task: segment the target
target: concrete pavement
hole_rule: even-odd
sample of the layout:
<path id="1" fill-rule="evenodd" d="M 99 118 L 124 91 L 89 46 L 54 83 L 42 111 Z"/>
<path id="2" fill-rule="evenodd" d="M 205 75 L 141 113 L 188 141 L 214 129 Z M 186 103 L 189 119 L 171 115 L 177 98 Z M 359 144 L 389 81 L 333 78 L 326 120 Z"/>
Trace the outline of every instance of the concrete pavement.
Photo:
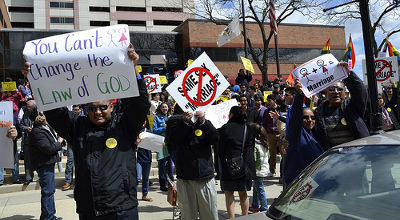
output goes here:
<path id="1" fill-rule="evenodd" d="M 0 194 L 0 219 L 5 220 L 34 220 L 39 219 L 41 211 L 40 210 L 40 190 L 34 190 L 32 191 L 27 191 L 10 193 Z M 153 198 L 153 202 L 139 201 L 139 215 L 140 219 L 172 219 L 172 213 L 173 209 L 166 201 L 167 194 L 158 190 L 159 186 L 153 178 L 154 185 L 150 187 L 149 197 Z M 66 191 L 62 191 L 58 187 L 55 196 L 57 215 L 65 220 L 75 220 L 79 218 L 75 211 L 76 207 L 73 197 L 73 190 Z M 273 200 L 278 197 L 282 189 L 282 185 L 277 183 L 279 178 L 275 177 L 270 179 L 265 179 L 264 183 L 268 200 L 268 205 L 272 204 Z M 217 186 L 218 194 L 218 207 L 220 219 L 226 219 L 226 211 L 224 194 L 220 189 L 219 181 Z M 235 193 L 236 203 L 235 211 L 239 217 L 240 212 L 239 199 L 237 193 Z M 138 198 L 141 198 L 141 189 L 139 185 Z M 248 194 L 251 202 L 252 192 L 251 190 Z M 279 170 L 279 165 L 276 169 Z"/>

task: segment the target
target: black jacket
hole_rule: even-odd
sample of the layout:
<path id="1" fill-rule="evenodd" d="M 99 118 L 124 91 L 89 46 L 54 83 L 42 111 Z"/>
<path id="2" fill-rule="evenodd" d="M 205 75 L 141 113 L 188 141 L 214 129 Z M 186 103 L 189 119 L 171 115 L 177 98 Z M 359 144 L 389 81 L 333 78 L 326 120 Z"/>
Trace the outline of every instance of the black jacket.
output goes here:
<path id="1" fill-rule="evenodd" d="M 61 160 L 57 152 L 62 149 L 62 144 L 55 140 L 55 134 L 53 134 L 48 130 L 41 125 L 35 125 L 32 130 L 30 134 L 31 145 L 30 146 L 30 154 L 32 170 L 36 170 L 43 166 L 49 165 L 53 165 Z"/>
<path id="2" fill-rule="evenodd" d="M 77 116 L 66 108 L 61 108 L 52 110 L 45 112 L 48 121 L 58 133 L 62 137 L 66 138 L 68 142 L 73 146 L 74 159 L 76 170 L 76 183 L 74 193 L 78 213 L 95 215 L 97 216 L 131 209 L 138 206 L 137 197 L 136 157 L 135 152 L 136 148 L 135 141 L 144 122 L 150 106 L 146 88 L 142 79 L 138 82 L 140 96 L 122 99 L 120 105 L 112 114 L 111 120 L 101 127 L 93 125 L 90 121 L 88 117 Z M 115 148 L 108 148 L 106 145 L 106 140 L 112 138 L 118 142 Z"/>
<path id="3" fill-rule="evenodd" d="M 202 180 L 209 179 L 214 177 L 214 166 L 212 156 L 211 145 L 215 145 L 218 141 L 218 134 L 215 128 L 207 119 L 204 124 L 200 125 L 198 121 L 196 122 L 194 126 L 190 126 L 183 121 L 182 117 L 172 116 L 167 120 L 166 135 L 166 144 L 172 151 L 176 151 L 176 162 L 175 166 L 176 168 L 177 178 L 187 180 Z"/>
<path id="4" fill-rule="evenodd" d="M 351 99 L 347 99 L 342 103 L 340 107 L 344 115 L 343 115 L 346 121 L 349 126 L 354 138 L 357 139 L 364 137 L 366 137 L 370 135 L 369 131 L 364 121 L 364 117 L 366 110 L 368 97 L 368 93 L 363 83 L 357 76 L 353 71 L 346 80 L 345 78 L 344 82 L 348 89 L 351 95 Z M 324 119 L 325 115 L 325 110 L 328 106 L 330 102 L 326 101 L 316 109 L 316 128 L 315 126 L 317 140 L 323 148 L 325 150 L 326 150 L 332 147 L 329 143 Z"/>
<path id="5" fill-rule="evenodd" d="M 218 153 L 221 164 L 222 173 L 221 180 L 233 180 L 231 176 L 228 175 L 225 159 L 230 159 L 234 157 L 240 156 L 242 150 L 242 146 L 244 131 L 244 125 L 245 124 L 230 120 L 227 124 L 223 125 L 219 130 L 220 137 L 218 147 Z M 251 128 L 247 124 L 247 135 L 243 152 L 243 157 L 246 165 L 247 173 L 245 179 L 250 180 L 256 177 L 255 159 L 254 157 L 255 135 Z"/>

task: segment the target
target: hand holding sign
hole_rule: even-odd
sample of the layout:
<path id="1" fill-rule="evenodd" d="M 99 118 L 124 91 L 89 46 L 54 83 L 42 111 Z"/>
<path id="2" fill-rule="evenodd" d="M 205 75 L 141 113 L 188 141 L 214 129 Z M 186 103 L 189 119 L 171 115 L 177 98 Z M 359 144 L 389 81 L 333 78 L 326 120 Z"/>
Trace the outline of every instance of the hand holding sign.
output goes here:
<path id="1" fill-rule="evenodd" d="M 9 128 L 7 132 L 7 135 L 6 136 L 11 139 L 13 140 L 16 139 L 16 138 L 18 134 L 16 127 L 13 125 L 10 127 Z"/>

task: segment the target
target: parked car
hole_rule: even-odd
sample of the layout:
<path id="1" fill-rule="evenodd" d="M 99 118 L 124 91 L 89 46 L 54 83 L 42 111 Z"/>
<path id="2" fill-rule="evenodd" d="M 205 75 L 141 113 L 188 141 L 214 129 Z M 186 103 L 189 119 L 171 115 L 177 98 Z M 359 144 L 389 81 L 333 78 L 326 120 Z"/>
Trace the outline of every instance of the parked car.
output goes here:
<path id="1" fill-rule="evenodd" d="M 381 220 L 390 219 L 398 219 L 400 215 L 400 131 L 398 130 L 353 141 L 333 148 L 327 151 L 306 168 L 274 202 L 270 207 L 265 217 L 275 219 L 293 219 L 340 220 L 377 219 Z"/>

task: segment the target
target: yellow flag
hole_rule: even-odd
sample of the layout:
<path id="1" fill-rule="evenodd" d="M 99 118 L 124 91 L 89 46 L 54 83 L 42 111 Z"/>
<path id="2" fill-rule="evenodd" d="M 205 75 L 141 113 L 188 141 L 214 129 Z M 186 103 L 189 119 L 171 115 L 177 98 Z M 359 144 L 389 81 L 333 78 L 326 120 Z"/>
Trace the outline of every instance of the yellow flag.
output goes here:
<path id="1" fill-rule="evenodd" d="M 251 60 L 247 59 L 248 58 L 241 57 L 243 64 L 246 70 L 250 71 L 250 72 L 254 73 L 254 70 Z"/>
<path id="2" fill-rule="evenodd" d="M 189 59 L 187 62 L 187 66 L 189 67 L 194 61 L 195 60 Z"/>
<path id="3" fill-rule="evenodd" d="M 267 98 L 269 94 L 270 95 L 274 92 L 270 91 L 264 91 L 264 102 L 267 102 Z"/>
<path id="4" fill-rule="evenodd" d="M 137 69 L 139 72 L 139 73 L 142 72 L 142 68 L 141 65 L 136 65 Z"/>
<path id="5" fill-rule="evenodd" d="M 160 74 L 160 80 L 161 84 L 168 84 L 168 80 L 167 80 L 166 76 L 161 76 Z"/>
<path id="6" fill-rule="evenodd" d="M 16 83 L 15 81 L 13 82 L 3 82 L 1 83 L 2 87 L 2 91 L 16 91 Z"/>

